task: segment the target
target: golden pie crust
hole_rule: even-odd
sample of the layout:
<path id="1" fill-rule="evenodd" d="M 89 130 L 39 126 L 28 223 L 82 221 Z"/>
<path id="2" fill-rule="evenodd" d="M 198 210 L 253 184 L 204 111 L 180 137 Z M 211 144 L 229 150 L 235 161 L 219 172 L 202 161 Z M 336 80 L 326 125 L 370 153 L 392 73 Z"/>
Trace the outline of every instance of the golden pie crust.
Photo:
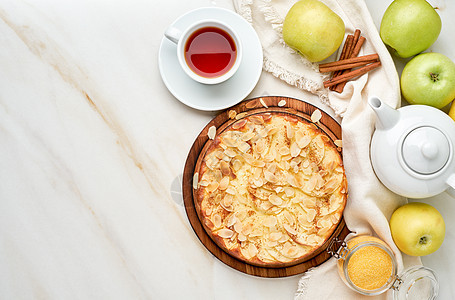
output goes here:
<path id="1" fill-rule="evenodd" d="M 273 267 L 288 266 L 313 257 L 335 230 L 342 216 L 347 197 L 347 183 L 341 156 L 339 149 L 331 139 L 311 122 L 283 113 L 259 113 L 238 120 L 217 135 L 213 126 L 208 134 L 213 140 L 201 160 L 199 169 L 195 171 L 193 181 L 195 207 L 199 218 L 205 230 L 215 243 L 229 254 L 245 262 L 255 265 Z"/>

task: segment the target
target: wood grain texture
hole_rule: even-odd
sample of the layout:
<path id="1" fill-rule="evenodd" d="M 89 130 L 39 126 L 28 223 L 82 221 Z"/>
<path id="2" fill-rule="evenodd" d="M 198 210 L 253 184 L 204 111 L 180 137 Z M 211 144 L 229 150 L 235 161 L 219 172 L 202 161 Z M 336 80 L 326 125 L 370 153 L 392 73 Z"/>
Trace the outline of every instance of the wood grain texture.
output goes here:
<path id="1" fill-rule="evenodd" d="M 198 216 L 193 199 L 193 175 L 195 170 L 198 170 L 200 163 L 200 157 L 204 156 L 205 152 L 212 142 L 207 136 L 208 129 L 212 126 L 217 127 L 217 134 L 221 132 L 235 121 L 235 119 L 230 119 L 228 115 L 229 111 L 234 110 L 240 117 L 244 117 L 259 113 L 270 112 L 274 112 L 285 113 L 299 117 L 311 122 L 311 115 L 318 108 L 306 102 L 297 99 L 286 97 L 266 96 L 268 97 L 260 97 L 244 101 L 237 105 L 222 112 L 209 122 L 197 137 L 188 155 L 184 169 L 182 186 L 185 209 L 192 228 L 204 246 L 216 257 L 227 265 L 237 270 L 250 275 L 273 278 L 290 276 L 302 273 L 312 267 L 318 266 L 330 258 L 330 255 L 325 251 L 331 239 L 335 237 L 343 239 L 349 232 L 342 217 L 331 236 L 313 256 L 302 262 L 289 266 L 272 268 L 252 265 L 239 260 L 231 256 L 220 248 L 210 237 L 206 232 L 201 223 Z M 341 139 L 341 126 L 329 115 L 321 111 L 322 117 L 316 125 L 323 131 L 333 140 Z M 267 109 L 264 104 L 268 106 Z"/>

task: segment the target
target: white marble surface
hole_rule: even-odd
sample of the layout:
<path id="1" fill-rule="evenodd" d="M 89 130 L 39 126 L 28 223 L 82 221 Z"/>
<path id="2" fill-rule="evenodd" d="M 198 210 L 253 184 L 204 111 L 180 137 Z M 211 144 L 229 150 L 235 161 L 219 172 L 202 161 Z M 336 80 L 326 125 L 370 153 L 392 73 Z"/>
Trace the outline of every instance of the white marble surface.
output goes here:
<path id="1" fill-rule="evenodd" d="M 98 0 L 1 0 L 0 8 L 0 299 L 292 299 L 300 276 L 278 279 L 266 279 L 249 276 L 227 267 L 206 251 L 191 229 L 185 214 L 179 189 L 185 159 L 194 139 L 215 113 L 197 111 L 182 104 L 169 93 L 161 80 L 157 65 L 159 47 L 164 29 L 183 13 L 198 7 L 215 5 L 230 7 L 230 0 L 209 1 L 149 0 L 116 1 Z M 426 200 L 438 208 L 445 217 L 447 228 L 447 239 L 439 251 L 422 259 L 424 264 L 436 270 L 441 279 L 441 299 L 455 299 L 453 263 L 455 202 L 449 196 L 443 195 Z M 449 18 L 455 11 L 454 1 L 433 0 L 443 18 L 443 32 L 432 49 L 444 53 L 455 61 L 454 20 Z M 252 95 L 279 94 L 315 100 L 310 96 L 283 85 L 279 91 L 268 91 L 267 82 L 275 79 L 265 73 Z M 377 26 L 389 1 L 366 0 Z M 397 69 L 402 68 L 403 61 L 397 59 Z"/>

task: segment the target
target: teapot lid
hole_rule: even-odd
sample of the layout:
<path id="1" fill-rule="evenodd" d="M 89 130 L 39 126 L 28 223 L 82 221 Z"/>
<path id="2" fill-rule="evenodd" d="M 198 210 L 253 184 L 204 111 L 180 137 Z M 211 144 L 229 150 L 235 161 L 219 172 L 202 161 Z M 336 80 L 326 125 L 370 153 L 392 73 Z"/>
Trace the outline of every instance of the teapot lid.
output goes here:
<path id="1" fill-rule="evenodd" d="M 402 144 L 401 155 L 406 166 L 414 172 L 424 175 L 434 174 L 443 168 L 449 160 L 450 152 L 450 145 L 448 139 L 444 133 L 435 127 L 429 126 L 422 126 L 414 129 L 405 136 Z"/>

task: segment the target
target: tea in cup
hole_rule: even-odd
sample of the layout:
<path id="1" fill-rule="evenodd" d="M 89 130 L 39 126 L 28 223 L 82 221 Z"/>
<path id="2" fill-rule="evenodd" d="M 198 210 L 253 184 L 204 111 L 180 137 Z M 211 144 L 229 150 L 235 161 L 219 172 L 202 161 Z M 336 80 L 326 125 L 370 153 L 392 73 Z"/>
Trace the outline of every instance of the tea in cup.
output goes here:
<path id="1" fill-rule="evenodd" d="M 238 69 L 242 58 L 242 46 L 237 34 L 229 25 L 217 20 L 202 20 L 191 25 L 182 31 L 178 28 L 171 26 L 166 30 L 165 35 L 168 39 L 177 44 L 177 57 L 182 68 L 190 78 L 204 84 L 215 84 L 223 82 L 233 76 Z"/>

